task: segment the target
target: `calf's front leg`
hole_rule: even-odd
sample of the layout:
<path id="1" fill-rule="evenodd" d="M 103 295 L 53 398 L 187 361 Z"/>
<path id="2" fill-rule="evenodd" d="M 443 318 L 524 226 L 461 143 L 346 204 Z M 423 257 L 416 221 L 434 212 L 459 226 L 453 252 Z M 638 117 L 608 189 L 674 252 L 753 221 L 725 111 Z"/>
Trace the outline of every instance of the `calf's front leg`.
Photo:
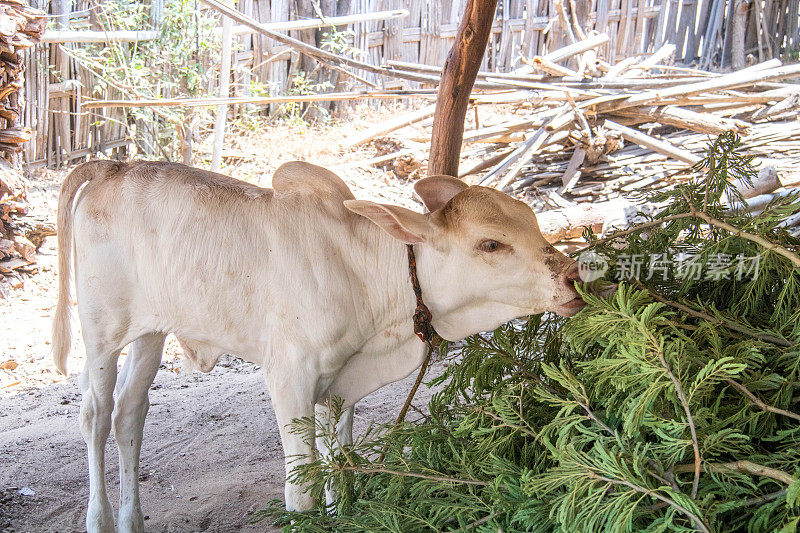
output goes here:
<path id="1" fill-rule="evenodd" d="M 386 385 L 403 379 L 420 367 L 425 358 L 426 352 L 426 346 L 415 336 L 410 335 L 407 340 L 394 349 L 383 351 L 361 351 L 352 356 L 339 372 L 322 397 L 326 398 L 339 396 L 343 401 L 343 407 L 347 409 L 368 395 Z M 398 406 L 398 411 L 402 405 L 402 401 Z"/>
<path id="2" fill-rule="evenodd" d="M 300 369 L 274 369 L 266 379 L 278 425 L 284 453 L 286 477 L 285 488 L 285 503 L 288 511 L 306 511 L 314 506 L 313 498 L 306 486 L 291 480 L 292 476 L 291 472 L 297 466 L 314 460 L 314 443 L 301 434 L 291 432 L 291 424 L 294 419 L 314 416 L 314 395 L 317 379 L 307 375 Z"/>
<path id="3" fill-rule="evenodd" d="M 328 401 L 318 403 L 315 407 L 315 414 L 317 422 L 331 434 L 335 436 L 335 440 L 332 444 L 329 437 L 325 436 L 316 438 L 316 446 L 318 453 L 327 458 L 331 457 L 334 450 L 328 445 L 333 444 L 334 447 L 343 446 L 350 446 L 353 442 L 353 429 L 354 405 L 343 410 L 338 420 L 334 420 Z M 335 502 L 338 488 L 333 483 L 329 482 L 325 488 L 326 507 L 331 508 Z"/>

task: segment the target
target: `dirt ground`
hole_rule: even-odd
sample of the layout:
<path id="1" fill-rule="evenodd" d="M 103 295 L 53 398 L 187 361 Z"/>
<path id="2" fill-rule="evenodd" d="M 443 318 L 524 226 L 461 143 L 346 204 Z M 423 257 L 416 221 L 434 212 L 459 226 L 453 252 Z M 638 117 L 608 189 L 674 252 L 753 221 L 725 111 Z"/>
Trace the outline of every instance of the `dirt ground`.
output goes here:
<path id="1" fill-rule="evenodd" d="M 141 465 L 141 496 L 147 532 L 200 532 L 272 531 L 269 523 L 250 524 L 251 513 L 264 507 L 269 500 L 283 497 L 284 466 L 276 422 L 259 369 L 227 355 L 210 374 L 187 374 L 182 368 L 178 343 L 170 337 L 161 366 L 150 393 L 151 407 L 145 426 Z M 49 330 L 56 297 L 56 239 L 49 238 L 38 255 L 38 273 L 22 278 L 15 289 L 5 285 L 6 299 L 0 298 L 0 532 L 82 532 L 88 493 L 87 453 L 78 426 L 80 395 L 76 379 L 83 363 L 83 351 L 77 334 L 69 361 L 70 377 L 58 376 L 50 361 Z M 355 129 L 362 129 L 375 118 L 369 116 L 361 121 L 322 128 L 299 128 L 287 125 L 241 132 L 229 141 L 223 172 L 267 187 L 273 170 L 285 160 L 300 159 L 336 168 L 358 196 L 419 209 L 411 197 L 411 182 L 392 173 L 347 165 L 375 155 L 375 147 L 340 154 L 336 141 Z M 397 414 L 413 380 L 413 375 L 370 396 L 357 406 L 355 432 L 362 432 L 371 421 L 389 421 Z M 35 172 L 28 195 L 32 210 L 54 221 L 58 187 L 66 172 L 60 171 Z M 112 504 L 117 497 L 117 457 L 112 435 L 107 450 L 106 472 Z M 431 392 L 422 387 L 414 404 L 423 406 Z"/>

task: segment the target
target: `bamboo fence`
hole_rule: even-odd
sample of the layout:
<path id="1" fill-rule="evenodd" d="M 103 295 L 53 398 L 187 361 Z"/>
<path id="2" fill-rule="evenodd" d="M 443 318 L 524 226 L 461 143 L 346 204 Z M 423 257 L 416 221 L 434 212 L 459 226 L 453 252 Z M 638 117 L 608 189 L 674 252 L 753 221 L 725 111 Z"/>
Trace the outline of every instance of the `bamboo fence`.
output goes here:
<path id="1" fill-rule="evenodd" d="M 631 58 L 654 52 L 667 42 L 676 45 L 675 61 L 704 68 L 727 67 L 735 59 L 738 46 L 755 60 L 796 56 L 800 41 L 798 0 L 499 0 L 491 38 L 480 70 L 487 72 L 507 73 L 524 67 L 522 59 L 545 55 L 571 42 L 577 34 L 605 33 L 611 38 L 598 49 L 598 56 L 613 66 Z M 23 155 L 28 166 L 60 166 L 82 160 L 98 152 L 124 151 L 130 141 L 132 124 L 141 129 L 147 125 L 133 121 L 125 108 L 82 108 L 85 99 L 127 99 L 120 89 L 99 83 L 96 75 L 69 53 L 70 47 L 81 46 L 81 31 L 87 40 L 102 40 L 103 21 L 98 19 L 100 0 L 32 0 L 32 6 L 48 9 L 59 34 L 52 34 L 25 56 L 27 74 L 24 90 L 28 103 L 22 121 L 35 132 Z M 360 51 L 359 60 L 378 66 L 397 61 L 441 68 L 453 41 L 467 0 L 331 0 L 320 4 L 334 7 L 326 16 L 337 16 L 403 9 L 409 14 L 380 20 L 362 20 L 337 27 L 348 32 L 351 46 Z M 286 95 L 294 72 L 308 69 L 311 63 L 285 45 L 244 29 L 234 32 L 235 47 L 232 55 L 231 96 L 250 97 L 254 83 L 269 87 L 270 96 Z M 263 24 L 314 18 L 311 2 L 288 0 L 239 0 L 235 8 Z M 419 83 L 356 70 L 362 83 L 341 75 L 333 91 L 341 93 L 365 82 L 385 91 L 419 87 Z M 153 0 L 153 27 L 116 41 L 153 38 L 146 30 L 158 30 L 161 0 Z M 315 30 L 290 30 L 289 35 L 302 39 Z M 206 58 L 206 68 L 218 68 L 219 58 Z M 233 106 L 233 114 L 249 112 L 245 105 Z"/>

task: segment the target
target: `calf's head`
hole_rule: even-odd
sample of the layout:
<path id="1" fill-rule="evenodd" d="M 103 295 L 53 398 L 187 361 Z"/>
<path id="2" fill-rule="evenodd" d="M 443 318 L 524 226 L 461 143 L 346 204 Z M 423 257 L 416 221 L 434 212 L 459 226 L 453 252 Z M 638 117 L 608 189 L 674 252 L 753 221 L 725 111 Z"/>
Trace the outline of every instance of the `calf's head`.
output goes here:
<path id="1" fill-rule="evenodd" d="M 514 318 L 550 311 L 566 316 L 574 315 L 584 304 L 573 286 L 579 275 L 576 262 L 558 251 L 545 240 L 538 226 L 535 214 L 528 205 L 494 189 L 468 185 L 457 179 L 446 176 L 435 176 L 417 181 L 414 188 L 430 212 L 421 214 L 404 208 L 357 200 L 345 201 L 346 208 L 369 219 L 387 233 L 403 243 L 416 244 L 419 275 L 424 298 L 433 315 L 433 325 L 445 339 L 455 340 L 477 332 L 492 329 Z"/>

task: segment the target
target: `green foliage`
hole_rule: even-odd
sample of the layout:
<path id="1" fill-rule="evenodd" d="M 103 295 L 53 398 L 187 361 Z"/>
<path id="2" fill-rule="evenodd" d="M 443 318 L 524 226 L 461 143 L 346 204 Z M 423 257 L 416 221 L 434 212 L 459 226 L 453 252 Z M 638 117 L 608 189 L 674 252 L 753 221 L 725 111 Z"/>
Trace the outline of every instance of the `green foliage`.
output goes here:
<path id="1" fill-rule="evenodd" d="M 756 217 L 739 208 L 742 200 L 727 180 L 752 176 L 748 160 L 737 154 L 738 138 L 725 135 L 712 144 L 703 164 L 705 175 L 657 198 L 665 206 L 652 223 L 604 241 L 587 234 L 593 248 L 610 260 L 608 277 L 620 283 L 615 294 L 605 299 L 581 288 L 587 306 L 571 320 L 547 315 L 500 327 L 489 337 L 478 335 L 467 339 L 444 374 L 432 380 L 442 388 L 430 401 L 428 418 L 396 427 L 376 425 L 350 447 L 335 446 L 335 454 L 294 471 L 320 498 L 326 481 L 340 487 L 336 509 L 288 514 L 278 502 L 261 514 L 294 531 L 530 531 L 553 532 L 598 531 L 703 531 L 794 532 L 800 520 L 800 334 L 800 272 L 777 248 L 796 254 L 800 244 L 781 223 L 800 208 L 795 197 L 781 198 Z M 690 251 L 705 269 L 720 254 L 759 258 L 759 273 L 737 276 L 734 268 L 723 269 L 718 279 L 688 276 L 672 263 L 657 275 L 621 276 L 620 263 L 633 255 L 673 257 Z M 299 420 L 297 430 L 326 434 L 323 427 Z M 748 233 L 737 235 L 718 226 L 722 221 Z M 693 214 L 699 212 L 713 218 L 711 224 Z"/>
<path id="2" fill-rule="evenodd" d="M 366 52 L 350 45 L 355 35 L 352 30 L 341 30 L 334 27 L 323 33 L 320 47 L 325 50 L 341 56 L 362 59 Z M 311 72 L 297 71 L 292 75 L 288 95 L 314 95 L 324 93 L 334 89 L 334 85 L 329 81 L 317 79 L 318 68 Z M 298 127 L 305 127 L 305 118 L 311 110 L 316 111 L 318 119 L 326 121 L 331 118 L 327 107 L 317 102 L 296 102 L 281 104 L 281 114 Z"/>
<path id="3" fill-rule="evenodd" d="M 356 33 L 351 30 L 340 30 L 335 26 L 330 28 L 327 32 L 322 33 L 322 37 L 321 48 L 338 55 L 352 58 L 362 60 L 366 59 L 367 52 L 358 48 L 351 46 L 350 42 L 354 40 Z"/>
<path id="4" fill-rule="evenodd" d="M 211 96 L 208 91 L 211 79 L 219 75 L 216 68 L 207 69 L 204 65 L 217 65 L 222 37 L 213 31 L 219 20 L 208 11 L 196 10 L 194 0 L 177 0 L 165 2 L 160 28 L 161 34 L 156 40 L 127 43 L 90 44 L 69 49 L 83 67 L 95 73 L 96 86 L 91 88 L 98 98 L 111 94 L 118 98 L 140 99 Z M 161 155 L 167 159 L 176 159 L 180 149 L 180 138 L 196 114 L 204 115 L 202 122 L 210 123 L 210 109 L 202 108 L 160 108 L 156 111 L 144 108 L 131 108 L 126 111 L 131 122 L 140 119 L 139 125 L 148 129 L 146 136 L 131 129 L 131 133 L 147 152 L 161 151 Z M 112 0 L 98 5 L 96 18 L 104 31 L 151 29 L 149 2 L 132 2 L 124 0 Z"/>
<path id="5" fill-rule="evenodd" d="M 325 81 L 315 81 L 308 73 L 301 71 L 297 71 L 292 77 L 289 92 L 290 95 L 314 95 L 323 93 L 333 88 L 332 83 Z M 281 105 L 283 115 L 298 126 L 304 126 L 303 119 L 310 109 L 315 108 L 327 116 L 327 110 L 314 103 L 293 102 Z"/>

